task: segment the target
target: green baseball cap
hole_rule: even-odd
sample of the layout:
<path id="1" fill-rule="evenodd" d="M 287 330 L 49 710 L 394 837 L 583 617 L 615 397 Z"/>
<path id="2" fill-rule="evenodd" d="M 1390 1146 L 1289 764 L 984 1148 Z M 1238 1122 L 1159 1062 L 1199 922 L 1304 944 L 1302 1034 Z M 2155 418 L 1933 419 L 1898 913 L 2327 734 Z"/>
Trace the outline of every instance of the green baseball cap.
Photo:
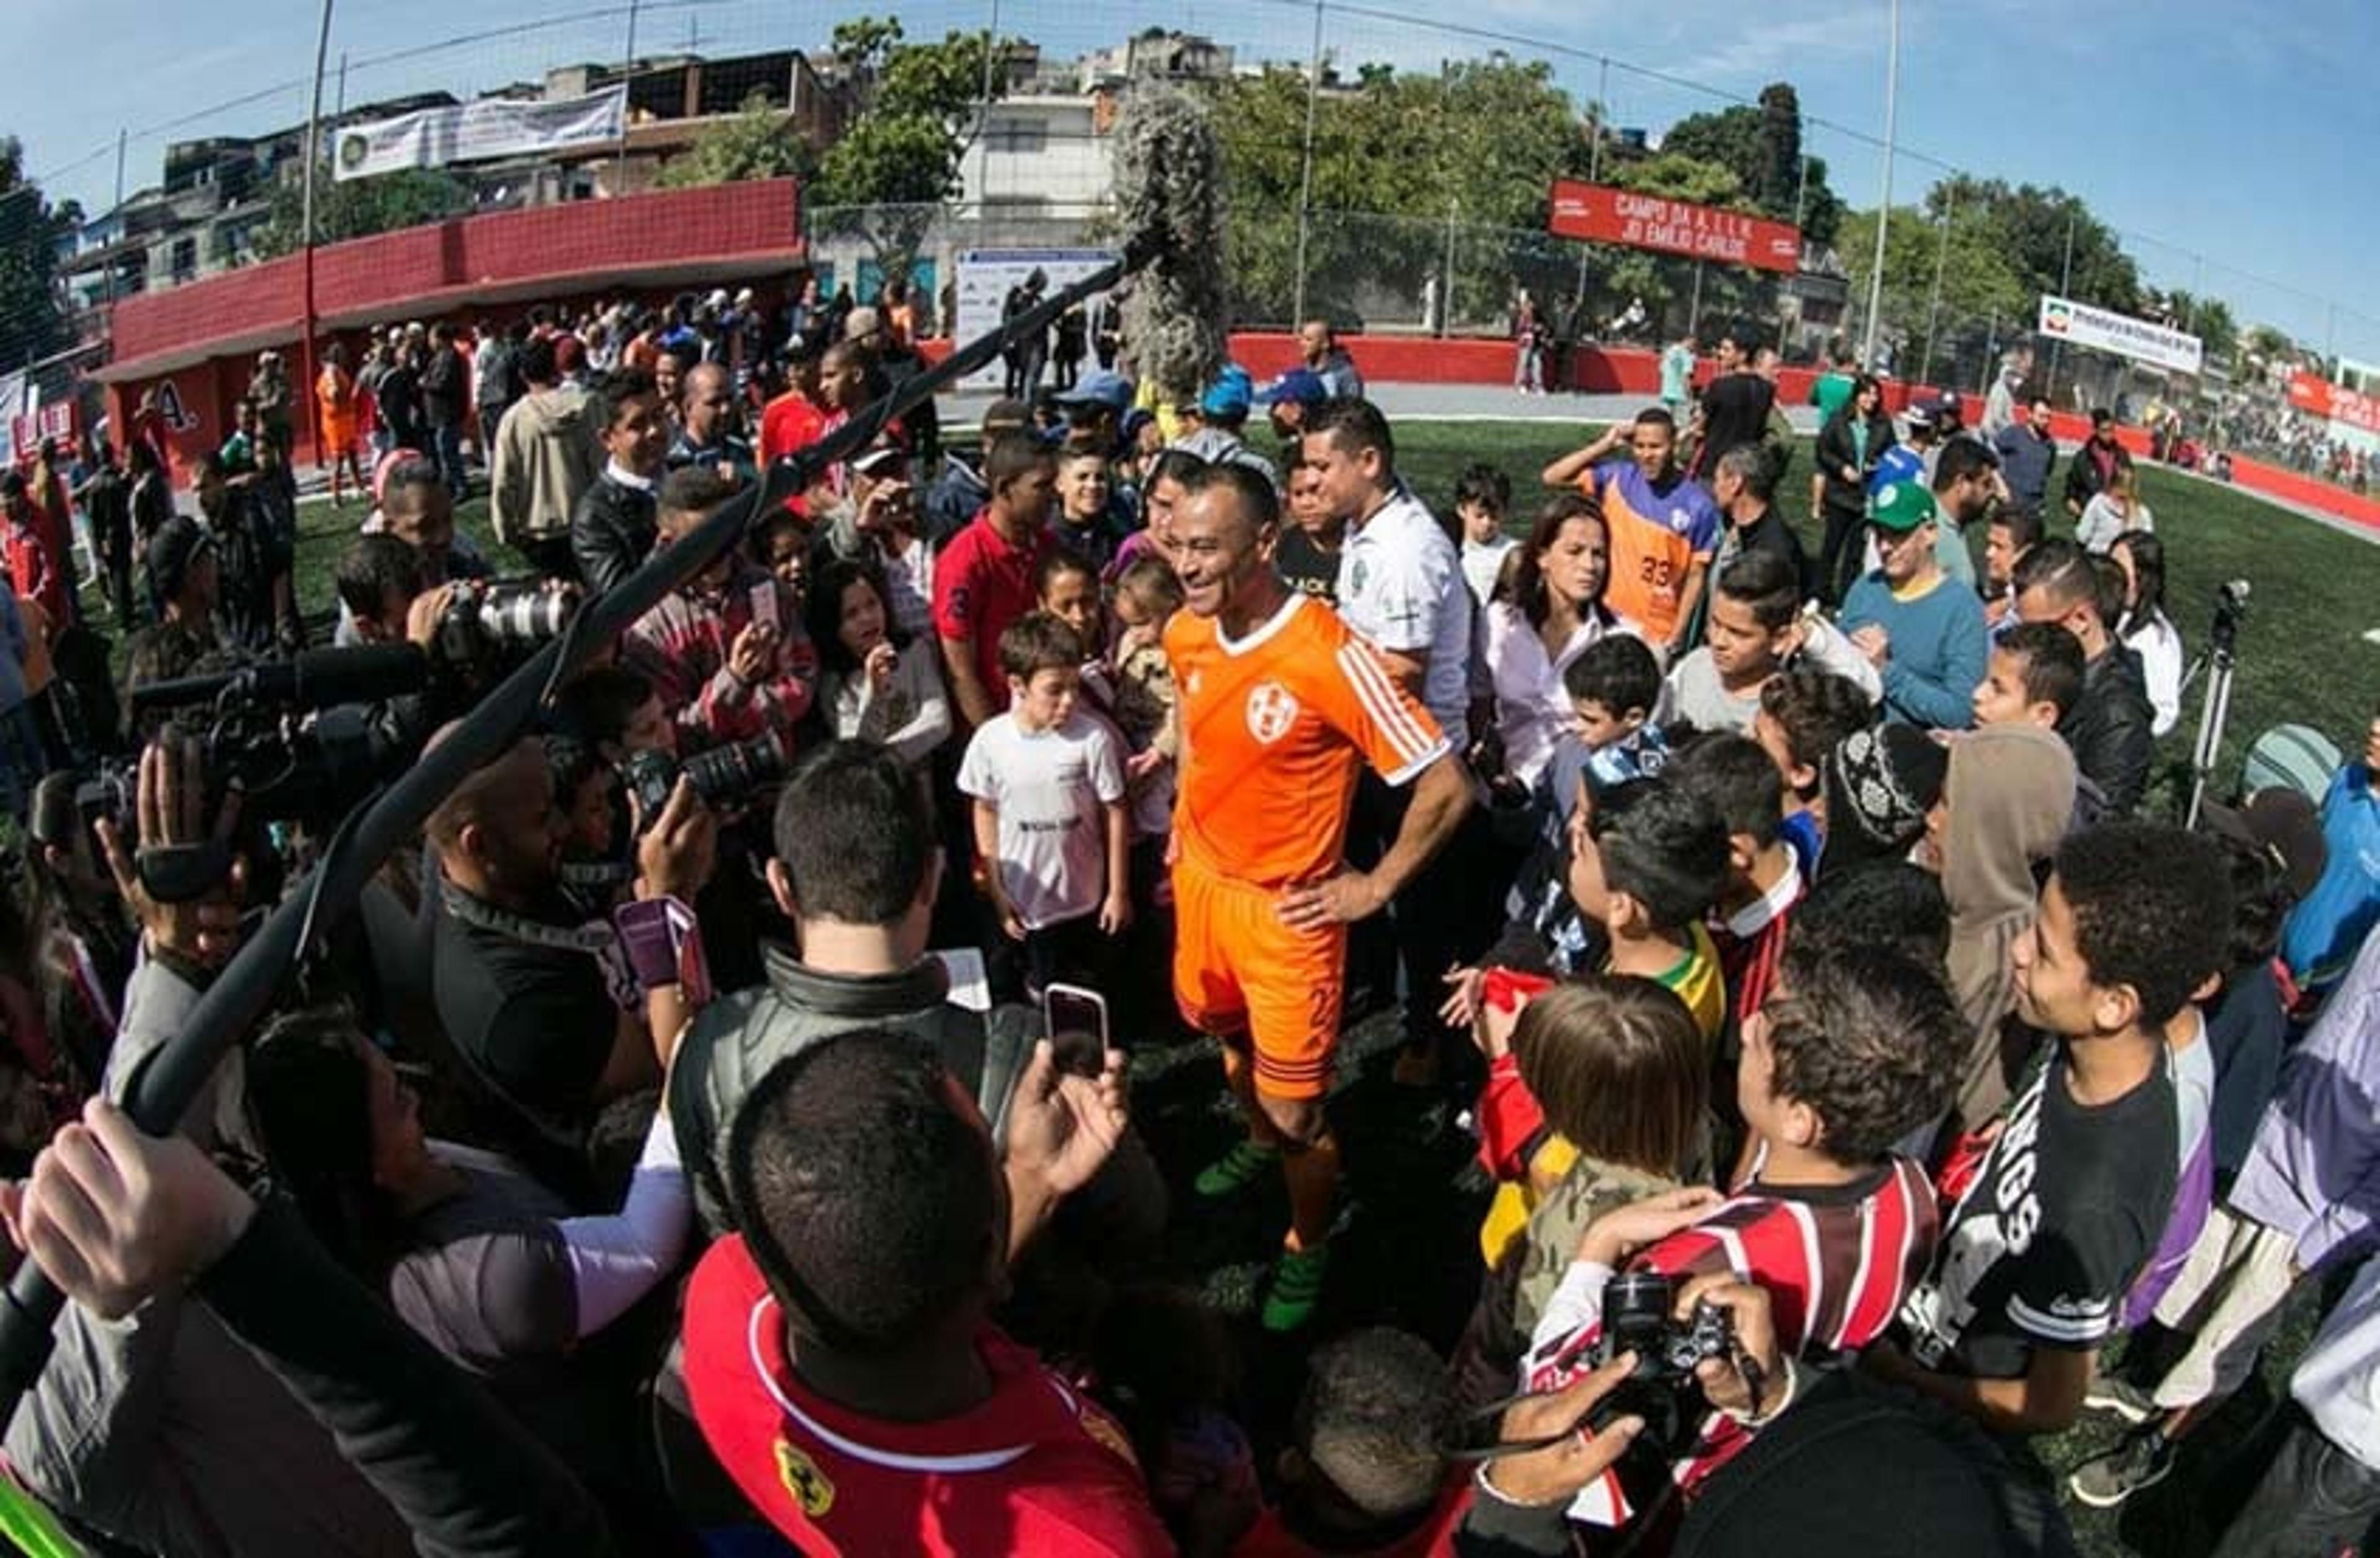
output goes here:
<path id="1" fill-rule="evenodd" d="M 1880 529 L 1897 534 L 1904 534 L 1937 518 L 1937 506 L 1930 491 L 1918 481 L 1903 481 L 1888 484 L 1876 494 L 1870 517 L 1872 522 Z"/>

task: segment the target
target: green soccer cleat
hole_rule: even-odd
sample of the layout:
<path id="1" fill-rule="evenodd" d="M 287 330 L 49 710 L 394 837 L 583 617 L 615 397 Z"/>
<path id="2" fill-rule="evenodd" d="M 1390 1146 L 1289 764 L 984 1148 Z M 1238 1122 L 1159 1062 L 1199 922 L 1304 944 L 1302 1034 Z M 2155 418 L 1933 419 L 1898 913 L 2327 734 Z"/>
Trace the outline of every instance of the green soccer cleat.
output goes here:
<path id="1" fill-rule="evenodd" d="M 1329 1262 L 1329 1244 L 1321 1243 L 1305 1248 L 1283 1251 L 1275 1267 L 1272 1282 L 1262 1308 L 1261 1323 L 1266 1331 L 1281 1334 L 1300 1330 L 1311 1321 L 1318 1306 Z"/>
<path id="2" fill-rule="evenodd" d="M 1243 1138 L 1222 1157 L 1199 1173 L 1193 1185 L 1201 1198 L 1219 1199 L 1235 1195 L 1278 1171 L 1280 1150 Z"/>

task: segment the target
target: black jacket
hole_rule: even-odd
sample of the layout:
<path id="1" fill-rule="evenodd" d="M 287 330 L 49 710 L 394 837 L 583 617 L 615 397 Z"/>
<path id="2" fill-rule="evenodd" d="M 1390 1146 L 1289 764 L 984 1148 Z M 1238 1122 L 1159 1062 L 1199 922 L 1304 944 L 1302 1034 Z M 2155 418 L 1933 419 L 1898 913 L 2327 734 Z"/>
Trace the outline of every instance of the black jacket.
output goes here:
<path id="1" fill-rule="evenodd" d="M 583 583 L 592 594 L 608 590 L 633 573 L 652 554 L 658 536 L 655 493 L 622 482 L 607 469 L 578 500 L 572 517 L 570 538 L 572 552 Z"/>
<path id="2" fill-rule="evenodd" d="M 2063 493 L 2065 500 L 2078 513 L 2107 485 L 2095 459 L 2094 445 L 2088 440 L 2077 448 L 2069 464 Z M 2118 444 L 2111 469 L 2129 469 L 2132 463 L 2130 452 Z"/>
<path id="3" fill-rule="evenodd" d="M 2081 693 L 2058 729 L 2073 752 L 2079 772 L 2101 791 L 2109 815 L 2129 815 L 2136 809 L 2145 787 L 2151 763 L 2154 714 L 2137 652 L 2113 642 L 2106 651 L 2086 665 Z"/>
<path id="4" fill-rule="evenodd" d="M 1815 456 L 1824 481 L 1824 504 L 1829 508 L 1864 512 L 1866 501 L 1866 484 L 1885 453 L 1896 444 L 1890 418 L 1880 409 L 1870 418 L 1865 460 L 1858 458 L 1852 432 L 1854 412 L 1848 404 L 1822 426 L 1816 437 Z M 1844 468 L 1857 466 L 1862 480 L 1855 483 L 1843 481 L 1840 472 Z"/>
<path id="5" fill-rule="evenodd" d="M 464 418 L 468 375 L 461 354 L 448 347 L 432 347 L 421 371 L 419 381 L 425 421 L 433 430 L 458 424 Z"/>

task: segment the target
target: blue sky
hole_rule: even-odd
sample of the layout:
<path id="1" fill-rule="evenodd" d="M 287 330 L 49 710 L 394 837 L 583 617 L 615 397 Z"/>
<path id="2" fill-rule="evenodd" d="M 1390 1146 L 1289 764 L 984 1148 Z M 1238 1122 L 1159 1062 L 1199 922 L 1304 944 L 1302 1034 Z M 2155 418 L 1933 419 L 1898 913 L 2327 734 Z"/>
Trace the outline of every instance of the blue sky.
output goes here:
<path id="1" fill-rule="evenodd" d="M 2380 206 L 2362 197 L 2350 159 L 2380 143 L 2380 105 L 2367 77 L 2380 48 L 2380 8 L 2364 0 L 2282 0 L 2260 7 L 2209 0 L 2104 0 L 2084 8 L 2048 0 L 1903 0 L 1900 144 L 1914 153 L 2015 181 L 2065 184 L 2121 230 L 2152 280 L 2228 297 L 2245 320 L 2270 320 L 2320 345 L 2335 325 L 2338 350 L 2380 360 L 2380 299 L 2367 281 L 2380 245 Z M 1418 0 L 1353 0 L 1326 18 L 1326 48 L 1343 64 L 1376 58 L 1416 69 L 1493 48 L 1552 59 L 1564 86 L 1590 97 L 1602 79 L 1593 56 L 1607 53 L 1615 122 L 1659 130 L 1715 99 L 1623 67 L 1632 65 L 1745 96 L 1776 78 L 1795 81 L 1814 125 L 1806 145 L 1830 162 L 1836 187 L 1855 205 L 1874 202 L 1880 166 L 1870 139 L 1881 136 L 1887 0 L 1470 0 L 1459 8 Z M 112 199 L 115 131 L 132 129 L 126 188 L 155 182 L 167 140 L 264 130 L 303 118 L 319 9 L 309 0 L 263 0 L 215 7 L 159 6 L 151 0 L 13 0 L 18 35 L 94 41 L 56 64 L 14 70 L 0 128 L 23 140 L 30 170 L 97 210 Z M 443 86 L 465 93 L 538 75 L 547 64 L 618 55 L 625 43 L 627 0 L 339 0 L 330 57 L 349 56 L 349 102 Z M 1312 43 L 1313 9 L 1299 0 L 1111 0 L 1098 6 L 998 0 L 1001 28 L 1069 55 L 1155 24 L 1205 32 L 1258 57 L 1302 57 Z M 835 18 L 870 8 L 793 0 L 644 0 L 638 18 L 639 53 L 686 44 L 712 54 L 822 43 Z M 995 0 L 876 1 L 919 34 L 989 24 Z M 1913 201 L 1940 168 L 1904 157 L 1896 170 L 1896 201 Z"/>

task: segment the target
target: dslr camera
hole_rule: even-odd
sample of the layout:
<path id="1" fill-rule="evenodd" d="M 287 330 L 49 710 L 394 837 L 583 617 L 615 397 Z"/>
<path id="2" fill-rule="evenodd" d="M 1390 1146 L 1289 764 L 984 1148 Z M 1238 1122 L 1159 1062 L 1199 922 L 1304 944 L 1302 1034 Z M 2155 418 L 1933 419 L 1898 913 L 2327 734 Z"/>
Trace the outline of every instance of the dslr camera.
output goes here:
<path id="1" fill-rule="evenodd" d="M 434 651 L 439 660 L 454 666 L 480 666 L 561 635 L 577 604 L 577 590 L 534 583 L 479 584 L 455 589 L 438 624 Z"/>
<path id="2" fill-rule="evenodd" d="M 1648 1439 L 1660 1447 L 1681 1448 L 1692 1438 L 1696 1422 L 1706 1408 L 1694 1371 L 1705 1358 L 1732 1358 L 1738 1350 L 1730 1311 L 1706 1301 L 1698 1301 L 1684 1323 L 1673 1318 L 1681 1281 L 1663 1272 L 1640 1270 L 1616 1273 L 1604 1287 L 1601 1337 L 1593 1358 L 1597 1366 L 1632 1351 L 1638 1360 L 1631 1376 L 1600 1403 L 1595 1415 L 1597 1427 L 1632 1412 L 1645 1420 Z"/>
<path id="3" fill-rule="evenodd" d="M 620 766 L 623 783 L 634 801 L 641 831 L 650 829 L 658 819 L 681 774 L 689 780 L 698 796 L 711 809 L 724 810 L 742 805 L 765 787 L 783 779 L 787 770 L 787 754 L 776 733 L 771 732 L 746 740 L 714 748 L 679 761 L 662 752 L 645 749 L 629 754 Z"/>

